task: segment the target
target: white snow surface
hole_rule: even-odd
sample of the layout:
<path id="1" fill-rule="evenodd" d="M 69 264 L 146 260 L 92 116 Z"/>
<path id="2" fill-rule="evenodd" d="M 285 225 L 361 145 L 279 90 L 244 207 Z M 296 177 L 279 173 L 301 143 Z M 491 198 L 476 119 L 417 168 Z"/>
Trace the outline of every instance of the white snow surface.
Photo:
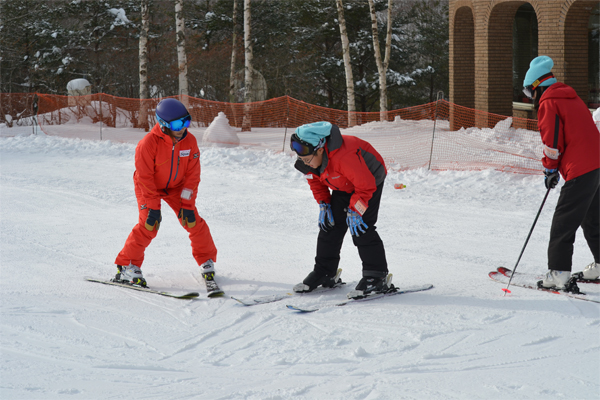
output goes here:
<path id="1" fill-rule="evenodd" d="M 344 288 L 319 295 L 294 296 L 271 304 L 245 307 L 228 298 L 287 293 L 312 270 L 316 243 L 318 207 L 303 176 L 293 168 L 294 158 L 281 152 L 243 148 L 202 147 L 202 176 L 197 203 L 200 214 L 208 222 L 218 249 L 217 278 L 228 296 L 207 300 L 199 269 L 192 257 L 188 236 L 165 204 L 159 235 L 147 250 L 143 270 L 150 287 L 172 291 L 200 291 L 199 300 L 179 300 L 84 281 L 85 276 L 110 279 L 116 271 L 113 262 L 138 218 L 132 180 L 135 144 L 26 134 L 30 127 L 20 133 L 0 135 L 0 314 L 0 399 L 341 399 L 348 400 L 413 399 L 598 399 L 600 395 L 600 308 L 598 304 L 516 287 L 505 297 L 502 285 L 488 279 L 487 273 L 498 266 L 514 267 L 545 193 L 542 177 L 486 170 L 477 172 L 390 171 L 384 189 L 377 228 L 386 246 L 387 259 L 397 287 L 433 283 L 433 290 L 299 314 L 285 308 L 286 304 L 305 305 L 343 300 L 361 277 L 360 258 L 347 235 L 342 252 Z M 552 214 L 563 182 L 550 194 L 517 270 L 541 275 L 546 269 L 546 251 Z M 574 271 L 579 271 L 593 259 L 579 230 L 573 259 Z M 600 298 L 600 285 L 584 284 L 591 298 Z M 406 189 L 394 190 L 394 183 L 405 183 Z"/>

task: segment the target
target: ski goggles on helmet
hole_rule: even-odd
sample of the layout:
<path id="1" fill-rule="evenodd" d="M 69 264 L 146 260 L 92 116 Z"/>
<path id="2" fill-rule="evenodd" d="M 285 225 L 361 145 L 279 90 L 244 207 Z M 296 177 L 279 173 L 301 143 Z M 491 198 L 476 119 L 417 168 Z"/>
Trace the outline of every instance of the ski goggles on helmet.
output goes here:
<path id="1" fill-rule="evenodd" d="M 536 88 L 543 82 L 550 79 L 554 78 L 553 72 L 552 74 L 551 72 L 544 75 L 543 75 L 535 81 L 530 85 L 526 86 L 523 88 L 523 92 L 529 99 L 533 99 L 533 94 Z"/>
<path id="2" fill-rule="evenodd" d="M 191 121 L 191 117 L 189 114 L 184 117 L 173 121 L 168 122 L 164 120 L 157 115 L 156 116 L 158 121 L 160 125 L 173 131 L 180 131 L 184 128 L 188 128 L 190 125 Z"/>
<path id="3" fill-rule="evenodd" d="M 307 156 L 312 154 L 316 152 L 319 148 L 323 147 L 324 139 L 321 139 L 317 145 L 315 146 L 308 142 L 304 141 L 295 133 L 291 137 L 290 144 L 290 148 L 299 156 Z"/>

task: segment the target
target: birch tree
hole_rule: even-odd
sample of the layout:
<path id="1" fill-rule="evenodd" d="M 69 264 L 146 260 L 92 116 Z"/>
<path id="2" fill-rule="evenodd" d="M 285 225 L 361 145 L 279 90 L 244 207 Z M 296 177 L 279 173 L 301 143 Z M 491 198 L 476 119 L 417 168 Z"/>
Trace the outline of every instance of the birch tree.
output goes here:
<path id="1" fill-rule="evenodd" d="M 391 18 L 392 0 L 388 0 L 387 19 L 387 26 L 385 52 L 384 60 L 382 63 L 378 34 L 378 27 L 377 18 L 374 5 L 373 0 L 368 0 L 371 17 L 372 31 L 374 54 L 377 66 L 379 78 L 380 101 L 380 121 L 386 121 L 387 105 L 387 83 L 386 76 L 390 58 L 392 22 Z"/>
<path id="2" fill-rule="evenodd" d="M 147 73 L 148 73 L 148 43 L 149 21 L 149 13 L 148 0 L 141 0 L 141 28 L 139 40 L 139 72 L 140 90 L 139 94 L 140 100 L 139 116 L 138 121 L 139 126 L 146 130 L 149 130 L 147 102 L 143 101 L 149 97 Z"/>
<path id="3" fill-rule="evenodd" d="M 184 31 L 185 27 L 183 12 L 183 0 L 175 0 L 176 35 L 177 49 L 178 66 L 179 92 L 180 98 L 183 104 L 188 108 L 188 97 L 187 99 L 188 91 L 187 66 L 187 61 L 185 49 L 185 35 Z"/>
<path id="4" fill-rule="evenodd" d="M 350 127 L 356 125 L 356 117 L 354 113 L 355 109 L 355 104 L 354 81 L 350 59 L 349 43 L 343 9 L 343 4 L 342 0 L 336 0 L 338 15 L 338 22 L 340 30 L 342 45 L 343 61 L 344 61 L 346 81 L 348 110 L 348 124 Z"/>
<path id="5" fill-rule="evenodd" d="M 237 44 L 237 34 L 236 30 L 237 20 L 237 0 L 233 0 L 233 15 L 232 19 L 233 23 L 232 31 L 233 29 L 232 40 L 232 47 L 231 56 L 230 71 L 229 94 L 229 99 L 230 103 L 235 103 L 235 78 L 236 74 L 235 67 L 236 52 Z"/>
<path id="6" fill-rule="evenodd" d="M 247 104 L 244 111 L 245 113 L 242 125 L 242 131 L 251 131 L 251 117 L 250 113 L 251 109 L 250 103 L 252 102 L 252 88 L 253 78 L 252 57 L 253 55 L 251 37 L 251 0 L 244 0 L 244 32 L 245 54 L 245 91 L 244 102 Z"/>

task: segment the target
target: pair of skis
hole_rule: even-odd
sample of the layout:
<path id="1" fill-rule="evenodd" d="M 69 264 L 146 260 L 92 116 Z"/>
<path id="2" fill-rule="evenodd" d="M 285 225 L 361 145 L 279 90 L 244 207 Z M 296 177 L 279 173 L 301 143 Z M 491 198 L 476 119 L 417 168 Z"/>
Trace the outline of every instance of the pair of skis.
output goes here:
<path id="1" fill-rule="evenodd" d="M 314 312 L 324 308 L 344 306 L 350 304 L 379 299 L 386 297 L 403 294 L 428 290 L 433 288 L 433 284 L 407 287 L 402 289 L 395 288 L 395 290 L 385 293 L 379 293 L 367 296 L 357 299 L 349 299 L 342 301 L 320 301 L 304 306 L 288 304 L 286 307 L 291 310 L 304 313 Z M 233 297 L 231 298 L 245 306 L 252 306 L 276 302 L 285 299 L 302 296 L 308 296 L 312 297 L 334 289 L 336 288 L 317 288 L 311 292 L 302 294 L 286 293 L 252 298 L 240 299 Z"/>
<path id="2" fill-rule="evenodd" d="M 186 300 L 198 298 L 201 295 L 197 292 L 190 292 L 178 294 L 172 292 L 156 290 L 149 287 L 144 287 L 137 285 L 111 280 L 104 280 L 88 277 L 86 277 L 87 281 L 125 288 L 159 295 L 172 298 Z M 214 273 L 202 274 L 207 290 L 207 296 L 210 298 L 217 297 L 221 297 L 224 295 L 224 291 L 218 285 L 214 278 Z"/>
<path id="3" fill-rule="evenodd" d="M 361 298 L 349 299 L 339 302 L 322 302 L 306 306 L 285 305 L 287 308 L 291 310 L 303 313 L 308 313 L 317 311 L 324 308 L 345 306 L 351 304 L 374 300 L 397 295 L 425 291 L 433 288 L 433 284 L 425 284 L 427 285 L 412 286 L 400 289 L 401 288 L 395 288 L 388 292 L 384 293 L 378 293 L 366 296 Z"/>
<path id="4" fill-rule="evenodd" d="M 574 293 L 548 288 L 539 287 L 537 283 L 539 280 L 543 279 L 543 276 L 525 273 L 515 272 L 513 276 L 512 270 L 502 267 L 498 267 L 497 270 L 489 272 L 488 276 L 493 280 L 507 285 L 512 275 L 511 286 L 514 286 L 557 294 L 581 300 L 600 303 L 599 299 L 590 297 L 584 293 Z M 574 279 L 577 279 L 577 283 L 587 283 L 596 284 L 600 283 L 600 279 L 590 280 L 583 279 L 577 274 L 573 274 Z"/>
<path id="5" fill-rule="evenodd" d="M 365 296 L 361 298 L 350 299 L 343 301 L 321 301 L 305 306 L 300 306 L 288 304 L 286 307 L 291 310 L 303 313 L 315 312 L 323 308 L 344 306 L 349 304 L 378 299 L 390 296 L 428 290 L 433 288 L 433 285 L 427 284 L 428 285 L 413 286 L 400 289 L 395 287 L 387 293 L 378 293 Z M 270 303 L 293 297 L 307 296 L 311 297 L 317 295 L 342 287 L 345 283 L 341 282 L 330 288 L 318 287 L 311 292 L 303 293 L 284 293 L 258 297 L 242 299 L 231 297 L 244 306 L 252 306 Z M 392 274 L 388 274 L 388 279 L 391 283 Z M 341 268 L 336 275 L 338 277 L 341 273 Z"/>

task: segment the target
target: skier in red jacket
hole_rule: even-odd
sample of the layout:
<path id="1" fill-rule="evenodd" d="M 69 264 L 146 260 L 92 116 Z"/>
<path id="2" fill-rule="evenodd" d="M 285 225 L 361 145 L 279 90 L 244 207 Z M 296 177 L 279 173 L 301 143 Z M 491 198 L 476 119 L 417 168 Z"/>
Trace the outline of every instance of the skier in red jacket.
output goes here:
<path id="1" fill-rule="evenodd" d="M 199 215 L 195 205 L 200 179 L 200 154 L 196 139 L 187 129 L 192 119 L 183 103 L 175 99 L 169 98 L 161 101 L 156 108 L 156 117 L 158 122 L 136 147 L 134 180 L 139 216 L 138 224 L 132 230 L 123 248 L 115 260 L 118 270 L 115 281 L 128 283 L 145 287 L 146 283 L 141 271 L 145 250 L 157 234 L 162 219 L 161 212 L 161 204 L 163 200 L 175 211 L 181 224 L 189 234 L 193 256 L 202 269 L 202 273 L 207 281 L 212 280 L 217 253 L 208 225 Z"/>
<path id="2" fill-rule="evenodd" d="M 600 134 L 585 103 L 579 98 L 573 88 L 557 81 L 552 72 L 553 60 L 546 56 L 540 56 L 532 60 L 524 81 L 524 93 L 534 101 L 534 105 L 538 113 L 538 124 L 544 148 L 544 156 L 542 160 L 545 176 L 545 185 L 548 190 L 553 188 L 558 184 L 561 174 L 565 181 L 561 191 L 552 222 L 548 252 L 548 272 L 539 285 L 547 288 L 568 289 L 571 276 L 573 247 L 577 229 L 581 226 L 594 259 L 583 271 L 575 275 L 584 279 L 597 279 L 600 275 L 600 205 L 599 201 L 600 183 Z"/>
<path id="3" fill-rule="evenodd" d="M 362 261 L 363 277 L 354 290 L 348 294 L 348 298 L 360 298 L 376 293 L 383 293 L 394 290 L 388 270 L 383 243 L 375 227 L 385 178 L 387 173 L 383 158 L 369 143 L 353 136 L 341 135 L 339 128 L 327 122 L 317 122 L 298 127 L 291 138 L 291 149 L 299 156 L 294 168 L 305 174 L 314 196 L 320 207 L 319 224 L 320 230 L 317 243 L 317 250 L 314 269 L 301 283 L 294 286 L 294 292 L 310 292 L 319 286 L 332 287 L 341 284 L 338 269 L 341 248 L 346 231 L 350 229 L 353 242 L 357 248 Z"/>

